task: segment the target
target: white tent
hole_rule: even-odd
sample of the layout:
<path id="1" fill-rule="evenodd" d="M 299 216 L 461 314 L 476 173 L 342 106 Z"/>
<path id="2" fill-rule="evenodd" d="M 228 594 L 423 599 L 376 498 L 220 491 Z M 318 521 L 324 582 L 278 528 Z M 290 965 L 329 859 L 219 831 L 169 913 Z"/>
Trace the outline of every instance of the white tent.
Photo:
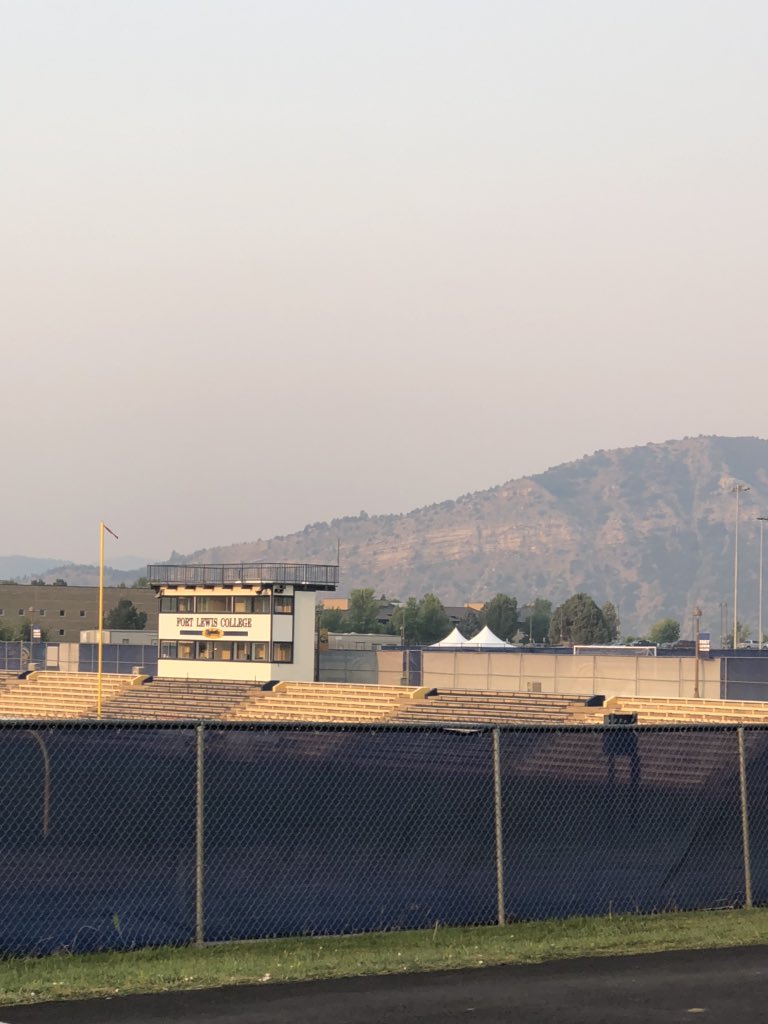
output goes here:
<path id="1" fill-rule="evenodd" d="M 488 626 L 485 626 L 479 633 L 469 640 L 465 641 L 463 646 L 470 647 L 497 648 L 512 648 L 516 646 L 500 639 L 492 632 Z"/>
<path id="2" fill-rule="evenodd" d="M 469 643 L 456 626 L 451 633 L 442 640 L 429 646 L 435 648 L 447 648 L 464 647 Z"/>

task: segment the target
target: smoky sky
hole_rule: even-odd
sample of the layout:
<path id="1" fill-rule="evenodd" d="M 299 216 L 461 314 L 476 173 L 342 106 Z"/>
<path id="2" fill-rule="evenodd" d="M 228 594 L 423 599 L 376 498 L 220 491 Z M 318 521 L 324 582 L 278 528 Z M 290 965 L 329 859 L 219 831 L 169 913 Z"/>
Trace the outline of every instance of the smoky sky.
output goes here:
<path id="1" fill-rule="evenodd" d="M 392 0 L 388 3 L 231 0 L 69 0 L 0 3 L 0 115 L 2 127 L 2 403 L 5 494 L 1 551 L 94 561 L 99 519 L 120 533 L 120 552 L 149 558 L 290 532 L 312 522 L 350 514 L 404 511 L 542 470 L 598 450 L 701 434 L 764 435 L 767 146 L 764 119 L 768 7 L 757 2 L 690 0 L 645 3 Z"/>

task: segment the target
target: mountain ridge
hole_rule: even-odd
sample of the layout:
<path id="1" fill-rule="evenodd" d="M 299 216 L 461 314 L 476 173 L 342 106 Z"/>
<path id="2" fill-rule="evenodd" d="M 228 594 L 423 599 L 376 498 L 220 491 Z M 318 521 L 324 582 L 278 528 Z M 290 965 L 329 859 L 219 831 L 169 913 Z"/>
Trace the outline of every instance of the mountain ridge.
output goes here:
<path id="1" fill-rule="evenodd" d="M 434 590 L 446 604 L 488 599 L 497 592 L 511 593 L 523 602 L 542 595 L 557 603 L 583 589 L 601 603 L 610 600 L 619 608 L 623 630 L 641 631 L 667 614 L 686 623 L 696 603 L 706 612 L 701 626 L 719 632 L 723 605 L 732 599 L 733 497 L 728 491 L 734 480 L 751 486 L 741 499 L 740 548 L 743 553 L 741 616 L 756 629 L 757 524 L 747 522 L 768 507 L 768 441 L 761 438 L 710 435 L 596 452 L 535 474 L 403 513 L 349 516 L 311 525 L 290 535 L 202 549 L 181 559 L 190 563 L 269 560 L 335 562 L 339 540 L 343 592 L 363 585 L 402 599 Z"/>
<path id="2" fill-rule="evenodd" d="M 498 592 L 510 593 L 523 603 L 541 595 L 557 604 L 580 589 L 589 593 L 601 604 L 611 600 L 619 610 L 623 632 L 644 632 L 654 621 L 670 615 L 690 630 L 690 615 L 695 604 L 703 608 L 702 626 L 717 638 L 729 620 L 723 606 L 732 606 L 735 503 L 730 488 L 735 481 L 751 487 L 741 495 L 739 618 L 756 630 L 759 529 L 754 517 L 768 510 L 768 442 L 760 437 L 701 436 L 600 451 L 537 473 L 404 512 L 350 516 L 309 524 L 300 531 L 267 539 L 208 547 L 184 556 L 174 551 L 168 561 L 182 563 L 283 561 L 335 563 L 339 549 L 342 594 L 364 585 L 401 600 L 433 591 L 447 604 L 487 600 Z M 59 576 L 85 583 L 92 566 L 55 569 Z M 138 574 L 116 573 L 115 583 Z"/>

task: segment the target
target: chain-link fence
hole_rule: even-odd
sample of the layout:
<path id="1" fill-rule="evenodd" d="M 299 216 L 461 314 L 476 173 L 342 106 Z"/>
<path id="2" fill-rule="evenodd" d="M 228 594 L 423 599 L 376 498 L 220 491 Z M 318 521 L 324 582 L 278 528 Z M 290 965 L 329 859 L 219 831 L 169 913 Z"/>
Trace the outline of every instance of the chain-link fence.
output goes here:
<path id="1" fill-rule="evenodd" d="M 757 727 L 450 727 L 90 723 L 0 722 L 0 950 L 5 956 L 278 936 L 356 932 L 639 911 L 749 905 L 768 901 L 768 729 Z"/>
<path id="2" fill-rule="evenodd" d="M 41 641 L 0 641 L 0 672 L 18 674 L 34 667 L 38 669 L 87 672 L 96 672 L 98 667 L 98 644 L 92 643 L 69 644 Z M 157 672 L 157 646 L 150 644 L 112 644 L 104 643 L 102 647 L 102 670 L 106 673 L 131 673 L 134 667 L 144 674 L 153 675 Z"/>

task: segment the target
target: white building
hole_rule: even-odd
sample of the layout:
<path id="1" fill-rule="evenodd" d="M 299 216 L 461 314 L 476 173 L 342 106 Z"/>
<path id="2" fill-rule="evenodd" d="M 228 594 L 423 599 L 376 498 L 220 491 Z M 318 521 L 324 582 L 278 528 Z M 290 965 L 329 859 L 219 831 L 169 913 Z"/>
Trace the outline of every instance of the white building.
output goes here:
<path id="1" fill-rule="evenodd" d="M 148 565 L 148 579 L 159 599 L 158 634 L 158 677 L 235 679 L 259 681 L 282 680 L 313 680 L 315 673 L 315 591 L 335 590 L 338 584 L 338 566 L 284 563 L 222 565 Z"/>

